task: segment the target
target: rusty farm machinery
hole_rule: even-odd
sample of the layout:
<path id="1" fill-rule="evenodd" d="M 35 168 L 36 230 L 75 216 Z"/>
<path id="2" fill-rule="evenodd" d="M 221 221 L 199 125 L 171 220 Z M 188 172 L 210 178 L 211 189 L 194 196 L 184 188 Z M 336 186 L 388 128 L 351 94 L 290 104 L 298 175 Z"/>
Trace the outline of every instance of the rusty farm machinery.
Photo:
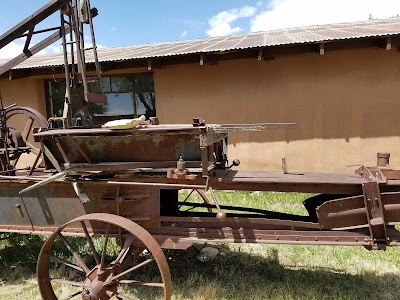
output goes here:
<path id="1" fill-rule="evenodd" d="M 43 299 L 132 299 L 119 289 L 125 285 L 145 287 L 159 291 L 163 299 L 170 299 L 172 294 L 171 275 L 162 249 L 184 249 L 196 242 L 213 242 L 324 245 L 351 245 L 377 249 L 400 245 L 400 233 L 394 227 L 400 223 L 400 171 L 389 167 L 389 153 L 378 153 L 377 167 L 360 166 L 354 174 L 289 173 L 283 160 L 281 172 L 233 170 L 240 163 L 237 159 L 229 163 L 227 155 L 227 139 L 230 132 L 253 131 L 295 127 L 290 123 L 271 123 L 244 125 L 226 125 L 208 124 L 196 117 L 191 124 L 159 125 L 156 118 L 130 129 L 104 128 L 91 123 L 85 111 L 86 104 L 93 101 L 104 101 L 104 95 L 88 93 L 83 35 L 83 26 L 89 26 L 92 39 L 92 48 L 96 69 L 95 80 L 100 80 L 101 72 L 97 58 L 92 19 L 97 13 L 87 0 L 76 1 L 59 0 L 52 1 L 0 37 L 0 49 L 18 37 L 25 36 L 27 41 L 21 54 L 0 67 L 0 75 L 58 39 L 63 41 L 65 64 L 65 76 L 68 80 L 63 117 L 46 119 L 34 109 L 13 105 L 0 109 L 0 191 L 0 231 L 24 234 L 40 234 L 48 236 L 38 257 L 37 272 L 39 287 Z M 314 194 L 304 203 L 309 215 L 302 216 L 241 207 L 226 207 L 219 204 L 217 190 L 302 192 Z M 49 29 L 55 32 L 48 37 L 30 48 L 30 41 L 36 25 L 55 12 L 60 12 L 61 27 Z M 183 203 L 203 210 L 183 210 L 177 194 L 183 189 L 188 189 L 200 194 L 204 203 Z M 56 262 L 78 274 L 72 279 L 56 278 L 50 269 Z M 135 275 L 151 263 L 158 269 L 159 275 L 155 281 L 144 281 Z M 77 291 L 65 298 L 58 295 L 57 284 L 75 287 Z M 75 259 L 70 262 L 57 255 L 58 244 L 64 245 Z M 72 126 L 71 109 L 75 104 L 83 110 L 82 117 Z M 24 129 L 18 130 L 8 125 L 14 117 L 27 119 Z M 70 240 L 77 237 L 82 240 L 88 250 L 83 254 Z M 118 250 L 114 258 L 110 260 L 107 251 L 109 243 L 114 243 Z M 33 157 L 29 163 L 25 163 L 25 156 Z"/>

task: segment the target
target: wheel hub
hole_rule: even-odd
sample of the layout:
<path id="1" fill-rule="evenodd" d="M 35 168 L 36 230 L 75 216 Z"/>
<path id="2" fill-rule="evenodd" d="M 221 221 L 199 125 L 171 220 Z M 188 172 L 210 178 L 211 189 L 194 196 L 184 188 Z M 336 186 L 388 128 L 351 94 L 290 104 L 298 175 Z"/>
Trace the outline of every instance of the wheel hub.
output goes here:
<path id="1" fill-rule="evenodd" d="M 104 283 L 110 278 L 113 274 L 113 270 L 108 268 L 101 270 L 97 267 L 89 274 L 83 286 L 82 297 L 83 300 L 89 300 L 108 299 L 111 297 L 107 293 L 111 288 Z"/>

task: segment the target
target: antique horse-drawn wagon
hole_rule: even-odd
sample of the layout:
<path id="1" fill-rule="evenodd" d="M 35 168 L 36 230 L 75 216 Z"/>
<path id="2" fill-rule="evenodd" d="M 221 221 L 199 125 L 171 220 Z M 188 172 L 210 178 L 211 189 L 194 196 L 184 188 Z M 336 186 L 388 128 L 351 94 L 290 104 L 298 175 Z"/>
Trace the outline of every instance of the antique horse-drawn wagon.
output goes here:
<path id="1" fill-rule="evenodd" d="M 227 156 L 227 139 L 230 132 L 253 131 L 294 127 L 291 123 L 273 123 L 242 125 L 208 125 L 198 117 L 190 125 L 160 125 L 154 118 L 133 128 L 123 129 L 104 128 L 91 122 L 84 110 L 88 102 L 103 100 L 102 96 L 88 93 L 82 28 L 88 23 L 92 34 L 94 60 L 97 70 L 95 80 L 99 80 L 101 75 L 97 59 L 92 20 L 98 11 L 90 7 L 89 1 L 71 1 L 61 0 L 51 2 L 0 37 L 0 49 L 19 36 L 27 36 L 27 42 L 23 53 L 0 68 L 1 74 L 58 39 L 62 38 L 65 52 L 65 76 L 71 80 L 66 89 L 65 113 L 63 117 L 46 119 L 35 110 L 13 105 L 0 109 L 0 159 L 2 169 L 0 173 L 0 232 L 49 235 L 38 258 L 37 273 L 40 291 L 43 299 L 60 299 L 57 286 L 63 285 L 75 287 L 75 291 L 64 299 L 132 299 L 119 288 L 125 285 L 146 287 L 158 290 L 165 300 L 171 297 L 171 275 L 162 249 L 184 249 L 196 242 L 268 243 L 320 245 L 357 245 L 372 249 L 383 249 L 388 246 L 399 246 L 400 234 L 394 226 L 400 222 L 400 171 L 389 168 L 389 153 L 379 153 L 377 166 L 370 167 L 360 166 L 353 175 L 316 173 L 290 173 L 282 160 L 282 172 L 261 172 L 233 170 L 240 163 L 236 159 L 229 163 Z M 249 208 L 220 206 L 215 190 L 278 191 L 315 193 L 305 202 L 308 217 Z M 61 26 L 50 36 L 34 46 L 29 45 L 36 24 L 59 10 L 61 17 Z M 187 207 L 203 208 L 195 210 L 183 210 L 177 193 L 183 189 L 188 189 L 201 194 L 204 203 L 183 203 Z M 56 263 L 77 273 L 73 279 L 58 278 L 50 269 Z M 152 264 L 158 268 L 159 275 L 155 281 L 141 280 L 140 271 Z M 77 103 L 83 109 L 83 118 L 77 122 L 79 126 L 71 126 L 71 107 Z M 25 115 L 27 119 L 24 129 L 18 130 L 9 126 L 13 118 L 20 119 Z M 75 259 L 68 261 L 59 256 L 58 244 L 64 245 Z M 70 240 L 79 236 L 84 245 L 77 246 Z M 26 156 L 33 158 L 26 164 Z M 109 253 L 111 247 L 114 255 Z"/>

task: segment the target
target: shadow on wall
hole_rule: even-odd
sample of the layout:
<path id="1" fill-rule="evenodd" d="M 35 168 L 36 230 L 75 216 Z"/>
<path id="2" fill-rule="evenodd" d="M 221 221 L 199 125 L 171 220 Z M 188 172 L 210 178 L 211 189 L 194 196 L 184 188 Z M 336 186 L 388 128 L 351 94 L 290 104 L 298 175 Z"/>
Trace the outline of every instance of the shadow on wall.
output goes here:
<path id="1" fill-rule="evenodd" d="M 242 133 L 236 133 L 232 135 L 231 143 L 236 143 L 251 142 L 260 143 L 282 141 L 290 142 L 300 140 L 323 139 L 323 140 L 338 139 L 342 139 L 349 143 L 351 138 L 371 138 L 400 136 L 400 121 L 399 123 L 400 102 L 393 99 L 366 99 L 360 104 L 361 100 L 351 99 L 347 100 L 341 99 L 335 101 L 332 99 L 323 103 L 311 99 L 292 103 L 288 100 L 278 105 L 271 105 L 264 117 L 259 115 L 254 111 L 250 110 L 249 115 L 253 115 L 252 123 L 282 123 L 291 122 L 296 123 L 296 128 L 288 129 L 268 129 L 260 132 Z M 245 120 L 241 123 L 249 123 L 249 120 Z"/>

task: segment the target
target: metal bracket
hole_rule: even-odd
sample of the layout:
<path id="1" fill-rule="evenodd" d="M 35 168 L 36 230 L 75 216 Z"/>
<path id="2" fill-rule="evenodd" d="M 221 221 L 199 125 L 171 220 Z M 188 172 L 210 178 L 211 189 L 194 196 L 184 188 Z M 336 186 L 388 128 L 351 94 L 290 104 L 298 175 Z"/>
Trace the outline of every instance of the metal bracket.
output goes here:
<path id="1" fill-rule="evenodd" d="M 72 185 L 75 192 L 79 198 L 82 204 L 86 203 L 90 201 L 90 199 L 86 193 L 82 184 L 76 182 L 72 182 Z"/>
<path id="2" fill-rule="evenodd" d="M 378 182 L 372 181 L 373 182 L 363 183 L 362 185 L 364 197 L 364 200 L 367 216 L 371 237 L 372 239 L 373 249 L 381 249 L 386 247 L 387 241 L 386 225 L 385 224 L 384 214 L 380 191 Z"/>
<path id="3" fill-rule="evenodd" d="M 355 174 L 357 174 L 369 181 L 372 182 L 383 183 L 387 183 L 387 179 L 380 168 L 376 167 L 369 167 L 361 166 L 361 167 L 356 170 L 355 169 Z"/>

